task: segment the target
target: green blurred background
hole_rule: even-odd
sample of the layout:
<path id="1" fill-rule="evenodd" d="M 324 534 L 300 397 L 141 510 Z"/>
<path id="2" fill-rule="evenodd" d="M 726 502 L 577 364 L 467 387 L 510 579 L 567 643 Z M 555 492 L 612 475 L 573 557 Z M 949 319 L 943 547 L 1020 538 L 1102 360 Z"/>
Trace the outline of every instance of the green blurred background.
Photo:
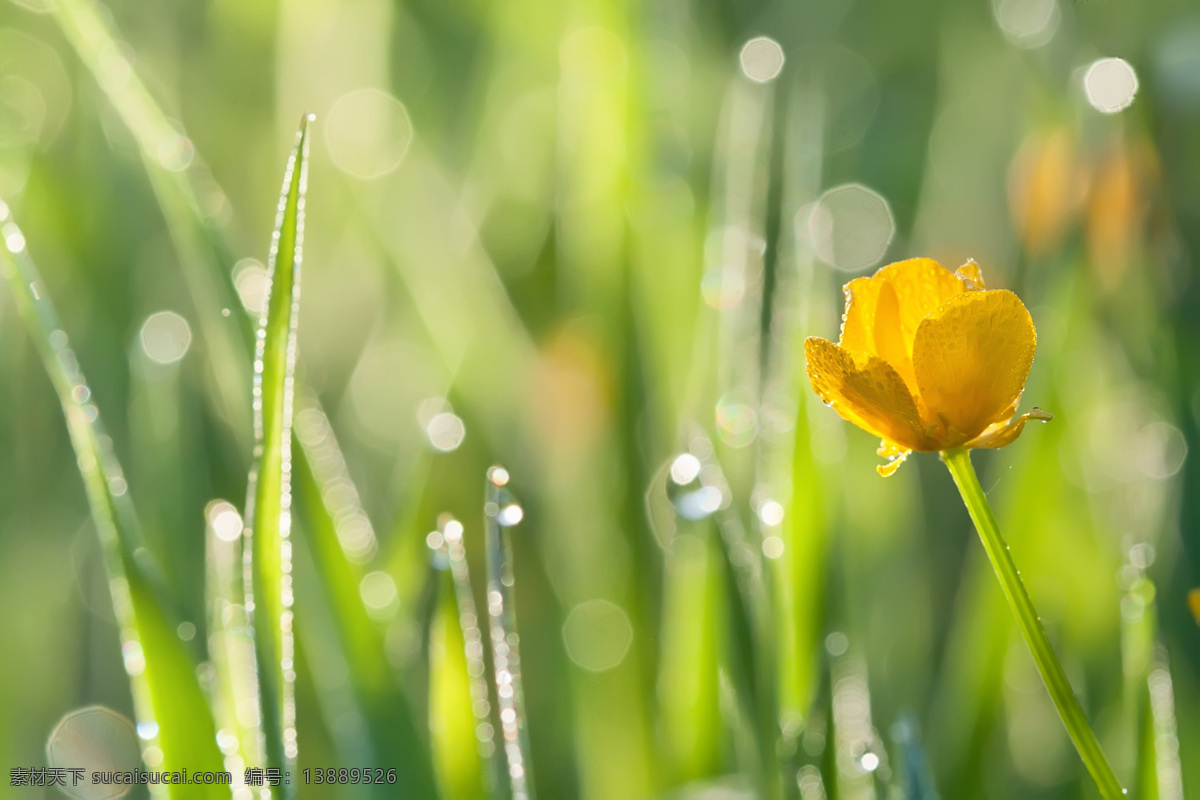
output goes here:
<path id="1" fill-rule="evenodd" d="M 875 475 L 875 442 L 819 404 L 803 376 L 803 336 L 836 337 L 843 283 L 886 262 L 925 254 L 952 268 L 974 257 L 992 287 L 1013 288 L 1032 311 L 1040 344 L 1023 403 L 1055 414 L 1005 450 L 974 459 L 1028 587 L 1116 770 L 1138 798 L 1200 796 L 1200 634 L 1185 597 L 1200 580 L 1200 469 L 1190 455 L 1200 438 L 1200 10 L 1186 0 L 1013 0 L 891 3 L 878 0 L 662 0 L 653 3 L 442 0 L 116 1 L 3 0 L 0 6 L 0 194 L 20 221 L 123 462 L 150 548 L 167 575 L 197 662 L 209 659 L 222 514 L 244 505 L 252 442 L 249 360 L 239 346 L 260 303 L 280 177 L 301 112 L 315 112 L 300 317 L 300 367 L 343 450 L 318 466 L 341 499 L 342 582 L 300 523 L 296 565 L 300 767 L 364 766 L 419 757 L 364 745 L 374 734 L 348 689 L 355 658 L 338 604 L 356 604 L 430 742 L 443 797 L 489 797 L 452 581 L 425 543 L 444 513 L 462 521 L 477 606 L 486 608 L 482 538 L 484 471 L 502 462 L 526 516 L 511 532 L 532 769 L 540 798 L 758 797 L 757 773 L 781 774 L 785 797 L 1077 798 L 1095 796 L 1018 635 L 951 480 L 934 455 L 916 455 L 889 480 Z M 0 765 L 42 766 L 48 735 L 65 712 L 96 703 L 134 717 L 100 551 L 60 409 L 8 291 L 0 297 Z M 676 483 L 693 453 L 710 494 Z M 54 791 L 7 786 L 0 797 L 52 797 Z M 308 786 L 300 797 L 366 796 Z M 757 638 L 738 621 L 759 616 Z"/>

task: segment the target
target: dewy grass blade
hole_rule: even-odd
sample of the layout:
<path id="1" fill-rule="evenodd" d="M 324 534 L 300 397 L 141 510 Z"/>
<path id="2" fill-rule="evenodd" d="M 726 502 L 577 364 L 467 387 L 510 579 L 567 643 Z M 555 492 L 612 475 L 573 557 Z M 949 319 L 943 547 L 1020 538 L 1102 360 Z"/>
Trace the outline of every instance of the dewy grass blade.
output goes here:
<path id="1" fill-rule="evenodd" d="M 1077 699 L 1042 625 L 1041 620 L 1027 593 L 974 470 L 968 450 L 961 448 L 941 453 L 973 521 L 1011 609 L 1044 683 L 1083 762 L 1105 800 L 1119 800 L 1127 796 L 1089 725 L 1082 707 Z"/>
<path id="2" fill-rule="evenodd" d="M 464 526 L 457 520 L 451 518 L 443 521 L 429 542 L 440 554 L 444 551 L 452 579 L 459 624 L 462 631 L 465 661 L 469 678 L 469 692 L 476 723 L 475 732 L 480 757 L 487 765 L 484 782 L 490 796 L 495 796 L 495 789 L 506 782 L 503 761 L 497 756 L 491 720 L 491 707 L 485 674 L 484 641 L 470 580 L 469 570 L 463 538 Z"/>
<path id="3" fill-rule="evenodd" d="M 247 605 L 254 633 L 266 767 L 290 771 L 297 753 L 294 700 L 294 656 L 292 631 L 291 520 L 292 419 L 300 271 L 310 115 L 304 117 L 286 170 L 268 266 L 268 302 L 257 331 L 253 399 L 256 445 L 249 485 L 245 521 L 247 525 L 246 569 Z M 293 788 L 285 788 L 284 796 L 295 796 Z"/>
<path id="4" fill-rule="evenodd" d="M 21 313 L 62 406 L 102 548 L 112 594 L 115 616 L 120 626 L 125 665 L 131 681 L 140 728 L 157 732 L 148 738 L 163 752 L 160 765 L 147 765 L 159 770 L 222 771 L 223 763 L 216 741 L 212 716 L 196 676 L 196 665 L 179 639 L 172 613 L 139 535 L 136 518 L 124 476 L 101 425 L 96 405 L 38 272 L 27 251 L 25 239 L 4 202 L 0 200 L 0 271 L 12 287 Z M 228 797 L 227 787 L 181 784 L 172 787 L 172 798 Z"/>
<path id="5" fill-rule="evenodd" d="M 497 465 L 489 469 L 486 484 L 485 520 L 488 617 L 501 728 L 501 739 L 508 767 L 511 800 L 534 800 L 529 740 L 526 727 L 517 626 L 513 593 L 514 580 L 512 552 L 507 529 L 518 523 L 523 515 L 521 508 L 510 500 L 506 488 L 509 478 L 508 471 Z"/>

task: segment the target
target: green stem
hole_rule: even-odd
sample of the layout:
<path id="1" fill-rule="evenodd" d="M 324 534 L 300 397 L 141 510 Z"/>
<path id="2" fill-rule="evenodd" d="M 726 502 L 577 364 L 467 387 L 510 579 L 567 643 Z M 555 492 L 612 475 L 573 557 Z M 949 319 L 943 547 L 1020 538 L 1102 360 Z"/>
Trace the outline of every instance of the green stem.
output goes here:
<path id="1" fill-rule="evenodd" d="M 941 454 L 959 490 L 998 578 L 1005 596 L 1014 614 L 1046 687 L 1083 762 L 1106 800 L 1122 800 L 1128 796 L 1116 777 L 1093 732 L 1046 634 L 1041 619 L 1027 593 L 974 470 L 968 450 L 959 448 Z"/>

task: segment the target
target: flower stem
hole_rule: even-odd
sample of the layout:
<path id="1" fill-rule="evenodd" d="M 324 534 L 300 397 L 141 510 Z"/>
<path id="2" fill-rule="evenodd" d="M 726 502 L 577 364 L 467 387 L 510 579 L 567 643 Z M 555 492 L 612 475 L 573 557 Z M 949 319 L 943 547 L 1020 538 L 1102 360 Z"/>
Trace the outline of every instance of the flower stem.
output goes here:
<path id="1" fill-rule="evenodd" d="M 1045 685 L 1084 764 L 1106 800 L 1123 800 L 1127 795 L 1114 773 L 1087 721 L 1084 711 L 1073 691 L 1041 623 L 1041 619 L 1027 593 L 975 472 L 967 449 L 959 448 L 942 452 L 941 456 L 948 468 L 970 514 L 1008 602 Z"/>

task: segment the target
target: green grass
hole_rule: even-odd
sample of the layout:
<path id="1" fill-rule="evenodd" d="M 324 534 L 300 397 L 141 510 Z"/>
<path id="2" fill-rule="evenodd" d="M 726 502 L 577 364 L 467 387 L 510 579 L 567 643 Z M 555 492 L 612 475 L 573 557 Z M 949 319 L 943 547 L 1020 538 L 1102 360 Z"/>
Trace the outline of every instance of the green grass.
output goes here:
<path id="1" fill-rule="evenodd" d="M 641 4 L 459 3 L 154 6 L 62 0 L 45 16 L 10 3 L 0 18 L 0 188 L 9 203 L 0 258 L 14 291 L 0 294 L 0 534 L 1 632 L 16 656 L 0 670 L 0 746 L 7 764 L 40 764 L 47 733 L 66 710 L 99 703 L 156 726 L 163 768 L 282 767 L 300 798 L 436 797 L 475 800 L 513 796 L 488 624 L 489 588 L 504 595 L 503 637 L 519 636 L 522 704 L 514 728 L 532 795 L 545 798 L 1088 797 L 1093 790 L 1032 668 L 951 481 L 933 459 L 914 456 L 893 479 L 876 478 L 874 444 L 820 405 L 803 374 L 802 338 L 835 335 L 848 272 L 831 266 L 813 204 L 830 187 L 861 182 L 887 199 L 895 230 L 881 260 L 928 254 L 952 266 L 971 255 L 1032 309 L 1040 343 L 1026 398 L 1056 415 L 1000 454 L 976 454 L 980 478 L 1082 710 L 1131 795 L 1169 800 L 1197 781 L 1197 631 L 1181 600 L 1200 577 L 1195 545 L 1196 356 L 1194 121 L 1186 13 L 1168 0 L 1127 7 L 1057 3 L 1055 37 L 1040 47 L 1017 46 L 996 18 L 1013 4 Z M 1049 131 L 1073 148 L 1069 179 L 1042 182 L 1043 221 L 1064 220 L 1043 243 L 1023 229 L 1022 169 Z M 1103 116 L 1086 104 L 1079 75 L 1099 55 L 1122 55 L 1138 70 L 1141 88 L 1130 110 Z M 702 520 L 680 514 L 669 466 L 690 450 L 723 504 Z M 151 363 L 139 336 L 147 315 L 166 308 L 188 321 L 191 344 L 175 364 Z M 507 464 L 526 516 L 516 529 L 491 528 L 480 480 L 493 463 Z M 777 39 L 787 59 L 777 80 L 750 82 L 738 63 L 742 45 L 759 34 Z M 395 769 L 396 785 L 298 785 L 304 769 Z M 272 261 L 269 302 L 245 313 L 234 270 Z M 319 112 L 297 149 L 281 198 L 273 192 L 300 109 Z M 369 86 L 396 100 L 350 120 L 340 99 Z M 218 529 L 215 514 L 240 505 L 252 471 L 245 539 Z M 429 427 L 435 413 L 454 414 L 466 436 L 447 450 Z M 306 219 L 303 298 L 297 303 L 301 205 Z M 1119 156 L 1129 158 L 1131 183 L 1111 180 Z M 273 207 L 279 216 L 275 258 L 267 258 Z M 293 708 L 298 754 L 287 756 Z M 69 373 L 77 357 L 93 382 Z"/>
<path id="2" fill-rule="evenodd" d="M 295 774 L 296 741 L 294 693 L 295 665 L 291 527 L 292 426 L 294 411 L 294 380 L 300 289 L 300 276 L 310 117 L 304 116 L 286 170 L 267 270 L 268 299 L 256 336 L 253 395 L 255 439 L 255 461 L 251 471 L 245 516 L 249 549 L 246 565 L 246 606 L 251 613 L 265 746 L 265 762 L 269 767 Z M 294 796 L 294 789 L 284 791 L 285 796 Z"/>
<path id="3" fill-rule="evenodd" d="M 120 630 L 125 667 L 131 682 L 139 725 L 148 729 L 144 738 L 161 750 L 161 770 L 221 770 L 223 761 L 217 748 L 213 717 L 197 677 L 197 662 L 176 633 L 179 622 L 159 569 L 143 546 L 125 475 L 116 459 L 112 442 L 101 424 L 99 410 L 43 281 L 28 251 L 26 240 L 4 201 L 0 199 L 0 218 L 5 246 L 0 251 L 0 269 L 16 299 L 21 316 L 58 397 L 101 544 L 106 575 L 112 594 L 112 604 Z M 207 786 L 186 786 L 175 790 L 180 797 L 219 797 L 222 790 Z"/>

